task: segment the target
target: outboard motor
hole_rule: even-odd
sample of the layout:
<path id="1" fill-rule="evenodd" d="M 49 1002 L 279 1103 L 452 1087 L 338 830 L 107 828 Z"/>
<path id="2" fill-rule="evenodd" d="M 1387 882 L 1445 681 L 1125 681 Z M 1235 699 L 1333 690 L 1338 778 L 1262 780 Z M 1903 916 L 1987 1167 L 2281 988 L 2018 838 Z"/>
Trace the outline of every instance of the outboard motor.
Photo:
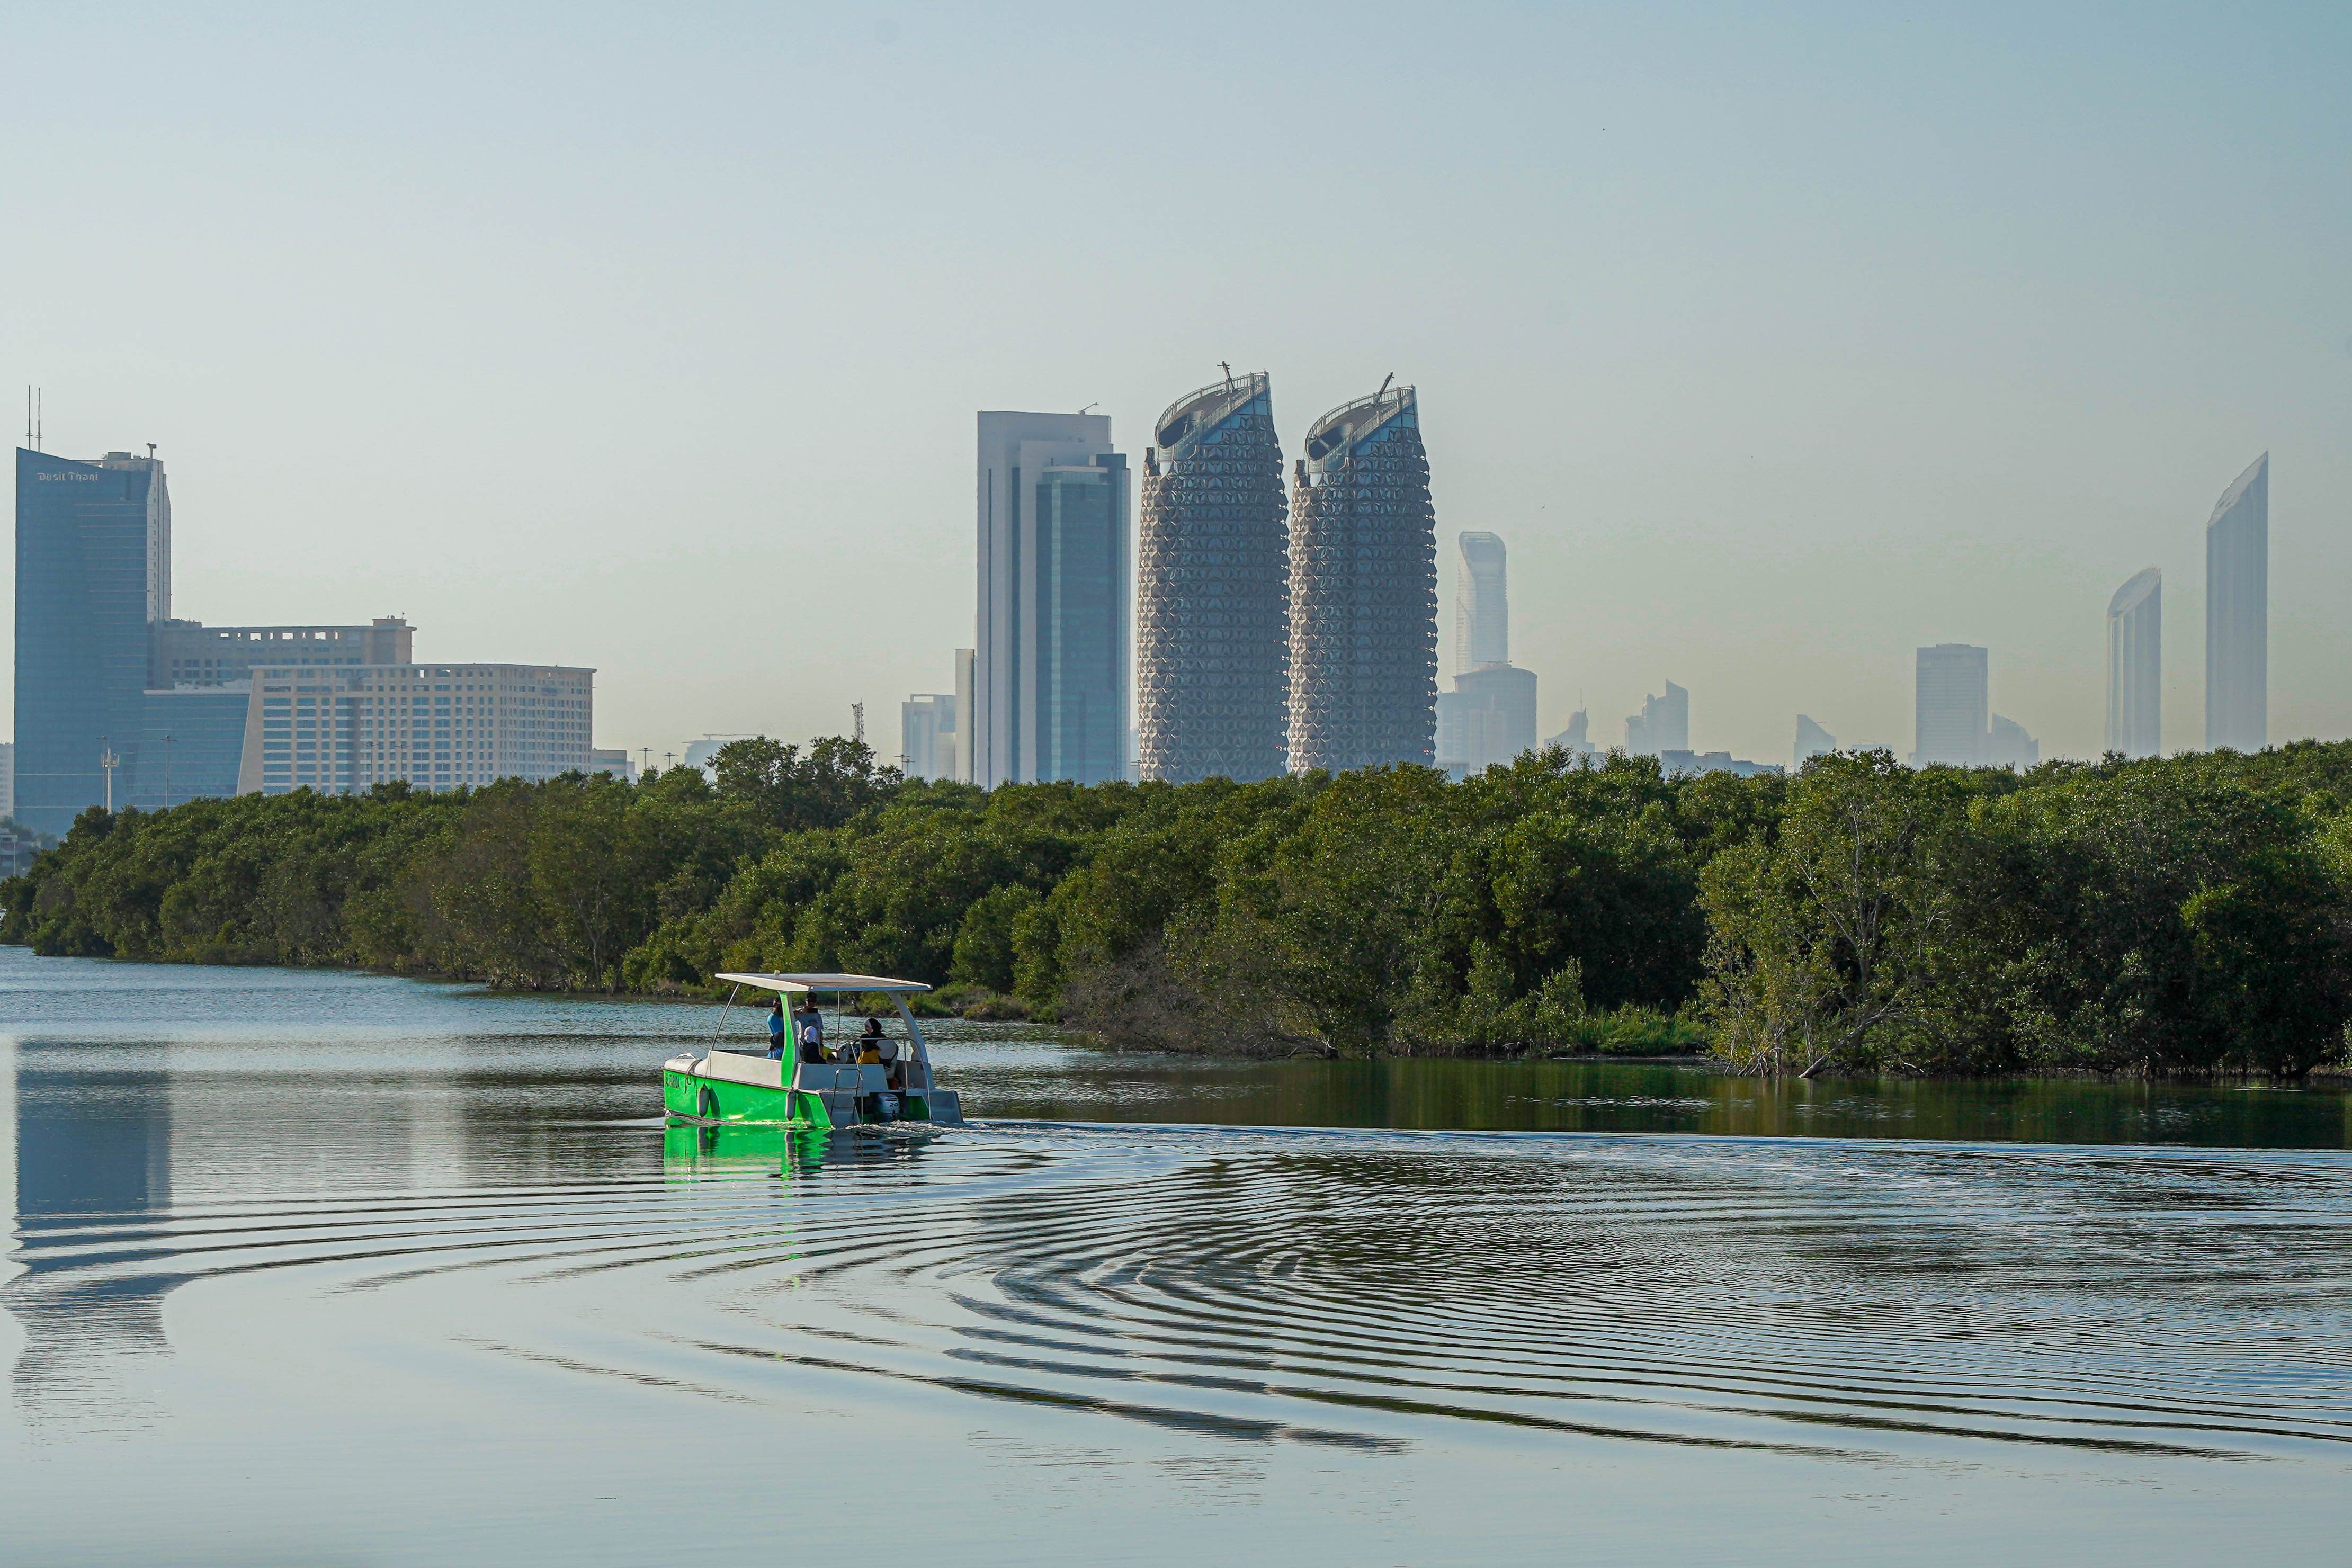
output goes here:
<path id="1" fill-rule="evenodd" d="M 896 1094 L 886 1091 L 875 1093 L 869 1097 L 876 1121 L 887 1124 L 899 1118 L 899 1101 Z"/>

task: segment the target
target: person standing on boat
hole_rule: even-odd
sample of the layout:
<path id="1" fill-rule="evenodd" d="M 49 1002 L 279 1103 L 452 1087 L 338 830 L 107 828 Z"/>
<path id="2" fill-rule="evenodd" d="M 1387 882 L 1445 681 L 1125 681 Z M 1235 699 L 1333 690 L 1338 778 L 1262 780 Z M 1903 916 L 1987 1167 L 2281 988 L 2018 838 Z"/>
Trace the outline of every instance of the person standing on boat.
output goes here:
<path id="1" fill-rule="evenodd" d="M 768 1054 L 771 1059 L 782 1059 L 786 1042 L 790 1026 L 783 1009 L 782 994 L 772 999 L 767 1024 L 770 1044 Z"/>
<path id="2" fill-rule="evenodd" d="M 795 1032 L 804 1060 L 823 1061 L 824 1035 L 823 1018 L 813 998 L 804 994 L 794 1014 Z"/>

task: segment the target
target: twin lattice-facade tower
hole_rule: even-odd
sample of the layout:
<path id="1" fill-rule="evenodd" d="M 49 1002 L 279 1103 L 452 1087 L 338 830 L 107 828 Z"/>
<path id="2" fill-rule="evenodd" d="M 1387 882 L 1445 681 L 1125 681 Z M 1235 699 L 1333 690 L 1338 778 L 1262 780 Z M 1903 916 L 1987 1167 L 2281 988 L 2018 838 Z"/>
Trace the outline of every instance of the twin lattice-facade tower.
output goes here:
<path id="1" fill-rule="evenodd" d="M 1183 782 L 1219 775 L 1246 781 L 1288 771 L 1433 760 L 1437 659 L 1434 518 L 1413 389 L 1388 387 L 1328 413 L 1311 427 L 1285 496 L 1282 454 L 1274 430 L 1268 378 L 1262 372 L 1227 379 L 1179 400 L 1160 417 L 1145 456 L 1138 545 L 1136 627 L 1138 734 L 1142 777 Z"/>

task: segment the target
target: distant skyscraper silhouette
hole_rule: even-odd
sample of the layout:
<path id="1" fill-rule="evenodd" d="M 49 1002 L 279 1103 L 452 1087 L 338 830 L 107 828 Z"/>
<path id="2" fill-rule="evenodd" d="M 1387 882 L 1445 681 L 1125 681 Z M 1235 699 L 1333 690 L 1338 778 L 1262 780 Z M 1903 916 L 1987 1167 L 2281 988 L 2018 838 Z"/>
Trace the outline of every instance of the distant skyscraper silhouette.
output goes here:
<path id="1" fill-rule="evenodd" d="M 1645 696 L 1642 714 L 1627 717 L 1625 751 L 1632 756 L 1658 756 L 1669 750 L 1689 750 L 1689 692 L 1668 680 L 1663 696 Z"/>
<path id="2" fill-rule="evenodd" d="M 1500 537 L 1491 532 L 1465 531 L 1458 534 L 1457 589 L 1455 605 L 1455 674 L 1464 674 L 1491 664 L 1509 662 L 1506 546 Z"/>
<path id="3" fill-rule="evenodd" d="M 2026 769 L 2035 766 L 2041 760 L 2039 743 L 2020 723 L 1994 713 L 1990 716 L 1985 759 L 1992 766 Z"/>
<path id="4" fill-rule="evenodd" d="M 1219 775 L 1247 782 L 1284 772 L 1289 591 L 1287 538 L 1280 452 L 1271 416 L 1269 379 L 1262 371 L 1214 383 L 1176 402 L 1161 416 L 1147 453 L 1137 557 L 1137 751 L 1141 778 L 1181 782 Z"/>
<path id="5" fill-rule="evenodd" d="M 1536 673 L 1497 662 L 1454 678 L 1454 691 L 1437 694 L 1437 766 L 1475 773 L 1495 764 L 1509 764 L 1521 754 L 1538 748 Z"/>
<path id="6" fill-rule="evenodd" d="M 1492 532 L 1466 531 L 1457 535 L 1454 690 L 1437 695 L 1437 765 L 1475 773 L 1494 764 L 1507 764 L 1522 753 L 1537 748 L 1537 677 L 1533 672 L 1516 668 L 1509 662 L 1505 543 Z"/>
<path id="7" fill-rule="evenodd" d="M 1329 412 L 1312 426 L 1294 478 L 1290 531 L 1288 764 L 1293 771 L 1433 761 L 1437 667 L 1435 540 L 1426 462 L 1412 387 L 1384 388 Z"/>
<path id="8" fill-rule="evenodd" d="M 2256 751 L 2267 744 L 2267 673 L 2268 455 L 2265 452 L 2222 494 L 2207 526 L 2206 685 L 2206 747 Z"/>
<path id="9" fill-rule="evenodd" d="M 1943 644 L 1917 649 L 1915 695 L 1916 747 L 1912 759 L 1916 767 L 1939 763 L 1968 767 L 1983 764 L 1990 750 L 1989 653 L 1984 647 L 1961 644 Z"/>
<path id="10" fill-rule="evenodd" d="M 1568 727 L 1543 743 L 1547 749 L 1557 747 L 1576 758 L 1593 756 L 1598 749 L 1589 739 L 1589 715 L 1580 708 L 1572 714 Z"/>
<path id="11" fill-rule="evenodd" d="M 2150 567 L 2126 581 L 2112 597 L 2106 614 L 2107 673 L 2105 750 L 2133 758 L 2156 757 L 2161 749 L 2161 573 Z"/>
<path id="12" fill-rule="evenodd" d="M 1801 714 L 1797 716 L 1794 752 L 1794 763 L 1800 769 L 1809 758 L 1834 751 L 1837 747 L 1837 738 L 1808 716 Z"/>

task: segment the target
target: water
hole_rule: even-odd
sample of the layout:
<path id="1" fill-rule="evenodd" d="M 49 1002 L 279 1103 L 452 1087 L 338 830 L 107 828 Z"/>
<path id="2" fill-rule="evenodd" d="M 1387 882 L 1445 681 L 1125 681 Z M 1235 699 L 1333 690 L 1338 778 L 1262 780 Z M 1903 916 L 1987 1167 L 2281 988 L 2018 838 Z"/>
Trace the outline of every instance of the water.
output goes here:
<path id="1" fill-rule="evenodd" d="M 644 1563 L 713 1548 L 983 1563 L 1461 1562 L 2082 1562 L 2337 1561 L 2352 1424 L 2352 1175 L 2342 1095 L 2044 1085 L 1761 1087 L 1675 1068 L 1297 1062 L 1255 1066 L 1100 1057 L 1015 1029 L 942 1029 L 936 1054 L 981 1125 L 929 1138 L 826 1140 L 662 1127 L 653 1065 L 715 1021 L 708 1008 L 512 998 L 363 977 L 114 966 L 0 953 L 0 1080 L 16 1242 L 0 1292 L 12 1377 L 0 1422 L 0 1531 L 13 1562 Z"/>

